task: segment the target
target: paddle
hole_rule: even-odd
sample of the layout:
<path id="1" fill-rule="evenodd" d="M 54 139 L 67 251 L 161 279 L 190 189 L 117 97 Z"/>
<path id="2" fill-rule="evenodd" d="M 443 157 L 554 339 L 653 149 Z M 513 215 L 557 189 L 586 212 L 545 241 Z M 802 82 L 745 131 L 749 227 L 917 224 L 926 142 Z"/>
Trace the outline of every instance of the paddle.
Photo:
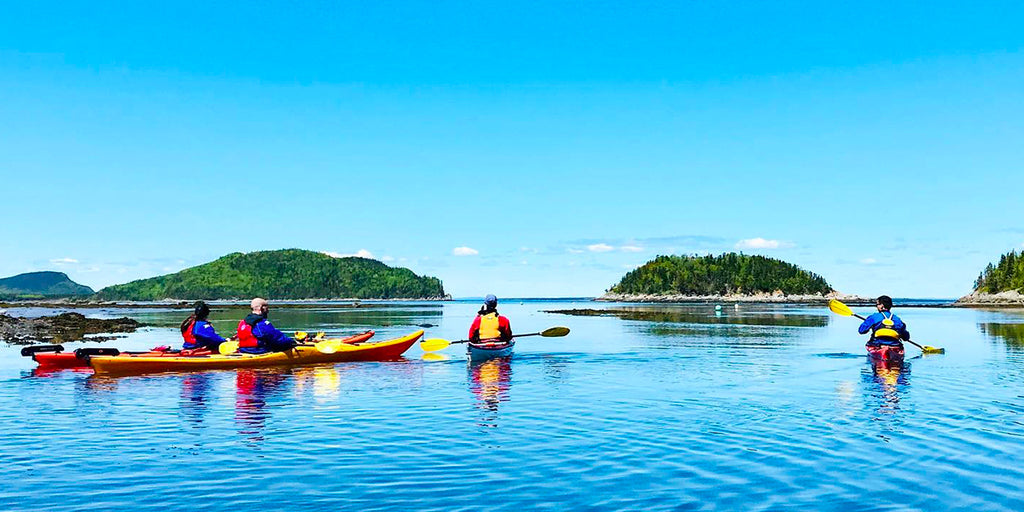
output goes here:
<path id="1" fill-rule="evenodd" d="M 424 340 L 420 342 L 421 349 L 426 352 L 431 352 L 441 350 L 452 344 L 466 343 L 471 340 L 448 341 L 444 339 L 436 338 Z M 570 329 L 566 327 L 553 327 L 540 332 L 524 334 L 513 335 L 512 338 L 535 336 L 550 337 L 563 337 L 570 333 Z"/>
<path id="2" fill-rule="evenodd" d="M 845 304 L 835 299 L 831 299 L 828 304 L 829 309 L 836 314 L 843 316 L 851 316 L 864 320 L 866 318 L 855 313 Z M 939 348 L 926 345 L 921 345 L 908 339 L 906 341 L 922 350 L 923 353 L 928 354 L 939 354 L 945 352 L 944 348 Z"/>

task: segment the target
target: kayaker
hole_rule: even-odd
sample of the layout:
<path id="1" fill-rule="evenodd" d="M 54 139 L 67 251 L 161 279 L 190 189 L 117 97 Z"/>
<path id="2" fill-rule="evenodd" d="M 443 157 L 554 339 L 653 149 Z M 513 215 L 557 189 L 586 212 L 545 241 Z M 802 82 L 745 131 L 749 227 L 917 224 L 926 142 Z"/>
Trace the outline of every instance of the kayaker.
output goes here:
<path id="1" fill-rule="evenodd" d="M 889 296 L 883 295 L 876 298 L 876 306 L 877 312 L 867 317 L 858 329 L 860 334 L 872 333 L 868 344 L 880 345 L 884 344 L 902 347 L 901 340 L 909 340 L 910 336 L 905 323 L 891 311 L 892 307 L 892 300 Z"/>
<path id="2" fill-rule="evenodd" d="M 267 300 L 260 298 L 254 298 L 251 302 L 251 313 L 238 324 L 237 334 L 239 343 L 239 352 L 255 354 L 284 351 L 292 348 L 297 344 L 294 340 L 273 326 L 268 319 L 269 306 Z"/>
<path id="3" fill-rule="evenodd" d="M 498 341 L 504 343 L 511 341 L 512 337 L 512 332 L 509 321 L 506 317 L 499 315 L 496 309 L 498 301 L 495 295 L 489 294 L 486 297 L 483 305 L 479 311 L 470 328 L 469 333 L 469 341 L 476 343 L 482 340 L 489 341 Z"/>
<path id="4" fill-rule="evenodd" d="M 207 349 L 215 353 L 218 349 L 219 345 L 227 340 L 218 335 L 212 325 L 208 320 L 210 309 L 208 305 L 202 301 L 197 301 L 194 306 L 194 313 L 182 323 L 180 328 L 184 341 L 183 348 L 187 350 Z"/>

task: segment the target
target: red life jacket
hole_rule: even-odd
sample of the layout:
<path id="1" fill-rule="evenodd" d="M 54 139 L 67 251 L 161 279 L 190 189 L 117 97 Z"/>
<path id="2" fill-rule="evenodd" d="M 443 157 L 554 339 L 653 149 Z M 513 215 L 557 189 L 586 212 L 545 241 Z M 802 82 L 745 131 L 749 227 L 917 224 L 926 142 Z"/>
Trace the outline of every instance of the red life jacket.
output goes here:
<path id="1" fill-rule="evenodd" d="M 258 347 L 259 342 L 252 332 L 252 326 L 243 319 L 239 323 L 237 329 L 237 336 L 240 349 L 241 348 L 254 348 Z"/>
<path id="2" fill-rule="evenodd" d="M 196 341 L 193 331 L 194 327 L 197 321 L 193 318 L 188 324 L 186 328 L 182 332 L 183 339 L 186 345 L 195 345 Z"/>

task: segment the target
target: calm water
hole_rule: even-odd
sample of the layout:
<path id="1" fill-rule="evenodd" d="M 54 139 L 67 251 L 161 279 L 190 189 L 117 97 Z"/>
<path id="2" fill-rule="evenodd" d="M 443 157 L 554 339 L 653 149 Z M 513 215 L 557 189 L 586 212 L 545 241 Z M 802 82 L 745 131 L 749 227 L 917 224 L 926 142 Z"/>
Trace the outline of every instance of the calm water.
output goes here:
<path id="1" fill-rule="evenodd" d="M 529 302 L 501 305 L 519 333 L 565 324 L 574 330 L 566 339 L 521 339 L 513 358 L 469 366 L 460 348 L 447 348 L 448 361 L 424 361 L 417 347 L 398 362 L 345 364 L 285 370 L 229 371 L 107 379 L 71 372 L 37 376 L 15 347 L 0 347 L 0 510 L 236 510 L 261 503 L 273 509 L 549 510 L 1023 510 L 1024 497 L 1024 312 L 910 308 L 900 311 L 918 341 L 947 348 L 947 355 L 911 359 L 903 371 L 875 371 L 865 359 L 856 320 L 832 316 L 824 308 L 727 306 L 720 317 L 709 307 L 632 307 L 617 316 L 578 317 L 543 313 L 549 309 L 627 307 L 616 305 Z M 429 323 L 428 336 L 460 339 L 476 311 L 476 304 L 448 303 L 359 308 L 272 309 L 272 316 L 282 328 L 355 332 L 370 328 L 387 339 Z M 180 312 L 149 310 L 129 313 L 153 326 L 112 344 L 134 350 L 175 341 Z M 232 330 L 241 310 L 216 310 L 214 316 L 219 332 Z M 124 311 L 91 311 L 95 315 L 122 315 Z"/>

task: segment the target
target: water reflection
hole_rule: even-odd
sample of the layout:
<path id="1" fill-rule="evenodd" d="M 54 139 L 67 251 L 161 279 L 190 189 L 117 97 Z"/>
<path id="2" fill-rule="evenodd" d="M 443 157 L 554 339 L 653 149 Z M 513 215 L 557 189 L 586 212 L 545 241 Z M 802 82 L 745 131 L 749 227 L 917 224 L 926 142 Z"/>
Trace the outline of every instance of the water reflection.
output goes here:
<path id="1" fill-rule="evenodd" d="M 244 436 L 253 443 L 258 444 L 264 440 L 264 434 L 266 423 L 271 411 L 267 407 L 268 399 L 281 393 L 289 380 L 287 375 L 273 370 L 238 370 L 236 377 L 235 417 L 239 434 Z"/>
<path id="2" fill-rule="evenodd" d="M 613 316 L 625 320 L 671 323 L 755 325 L 801 327 L 823 327 L 829 324 L 830 318 L 825 313 L 817 314 L 796 313 L 779 311 L 714 311 L 710 307 L 681 309 L 661 307 L 625 307 L 623 308 L 555 310 L 548 310 L 544 312 L 580 316 Z"/>
<path id="3" fill-rule="evenodd" d="M 512 373 L 511 364 L 512 356 L 477 362 L 470 361 L 468 368 L 470 389 L 476 400 L 476 407 L 483 412 L 478 426 L 496 428 L 499 408 L 500 404 L 509 400 L 509 393 Z"/>
<path id="4" fill-rule="evenodd" d="M 211 383 L 211 377 L 209 373 L 192 373 L 182 377 L 181 382 L 180 405 L 179 410 L 186 420 L 198 428 L 204 427 L 204 418 L 209 406 Z"/>
<path id="5" fill-rule="evenodd" d="M 307 389 L 312 389 L 314 397 L 318 399 L 329 399 L 339 397 L 342 381 L 342 377 L 341 372 L 344 366 L 339 367 L 331 366 L 315 366 L 313 367 L 302 367 L 294 369 L 295 391 L 296 396 Z"/>
<path id="6" fill-rule="evenodd" d="M 883 363 L 869 360 L 868 366 L 862 372 L 862 380 L 865 384 L 865 397 L 871 401 L 867 404 L 874 409 L 875 415 L 874 419 L 882 424 L 887 431 L 877 435 L 888 442 L 891 434 L 897 434 L 901 432 L 899 414 L 901 410 L 901 402 L 904 398 L 910 382 L 910 363 L 906 361 L 898 365 Z"/>
<path id="7" fill-rule="evenodd" d="M 991 338 L 997 338 L 1003 341 L 1006 347 L 1011 350 L 1016 351 L 1024 350 L 1024 324 L 1020 323 L 979 323 L 978 327 L 981 332 Z"/>

